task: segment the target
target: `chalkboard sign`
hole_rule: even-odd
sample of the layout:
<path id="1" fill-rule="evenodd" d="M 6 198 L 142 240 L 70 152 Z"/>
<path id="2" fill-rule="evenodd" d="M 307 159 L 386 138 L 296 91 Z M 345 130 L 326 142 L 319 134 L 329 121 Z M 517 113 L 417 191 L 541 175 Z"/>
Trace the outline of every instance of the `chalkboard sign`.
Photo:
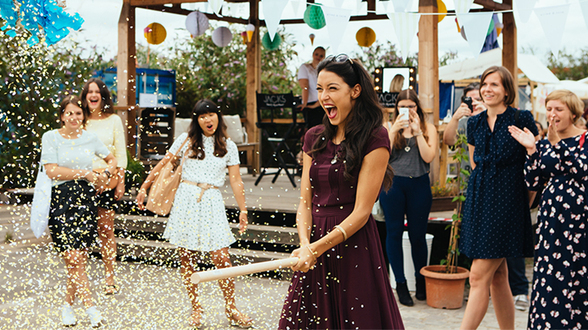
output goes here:
<path id="1" fill-rule="evenodd" d="M 293 107 L 293 96 L 292 92 L 287 94 L 257 94 L 257 108 L 289 108 Z"/>
<path id="2" fill-rule="evenodd" d="M 393 93 L 386 92 L 382 93 L 377 93 L 378 99 L 381 106 L 388 108 L 394 108 L 396 105 L 396 100 L 399 93 Z"/>

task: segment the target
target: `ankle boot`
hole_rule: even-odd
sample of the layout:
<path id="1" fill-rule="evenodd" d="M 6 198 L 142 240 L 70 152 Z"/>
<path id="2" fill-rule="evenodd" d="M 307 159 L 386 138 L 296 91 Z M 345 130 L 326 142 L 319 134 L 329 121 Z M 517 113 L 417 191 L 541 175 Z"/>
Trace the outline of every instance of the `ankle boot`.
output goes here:
<path id="1" fill-rule="evenodd" d="M 417 277 L 416 280 L 416 292 L 415 296 L 417 300 L 422 300 L 420 301 L 426 300 L 426 285 L 425 278 L 420 277 L 422 278 Z"/>
<path id="2" fill-rule="evenodd" d="M 408 306 L 412 306 L 415 304 L 414 303 L 410 295 L 406 282 L 402 283 L 397 282 L 396 285 L 396 289 L 399 301 L 402 305 Z"/>

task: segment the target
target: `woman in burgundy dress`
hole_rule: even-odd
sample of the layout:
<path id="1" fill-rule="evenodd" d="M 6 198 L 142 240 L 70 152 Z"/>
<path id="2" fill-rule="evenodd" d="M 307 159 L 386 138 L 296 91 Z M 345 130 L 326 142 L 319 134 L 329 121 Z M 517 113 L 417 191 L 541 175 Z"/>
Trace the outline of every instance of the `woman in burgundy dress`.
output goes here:
<path id="1" fill-rule="evenodd" d="M 344 55 L 324 59 L 317 68 L 319 102 L 327 114 L 322 125 L 315 126 L 307 132 L 304 145 L 304 161 L 301 188 L 301 202 L 298 209 L 297 224 L 301 246 L 291 254 L 301 260 L 292 268 L 295 272 L 279 322 L 279 329 L 404 329 L 403 323 L 391 289 L 375 222 L 371 214 L 372 207 L 383 185 L 386 190 L 392 182 L 392 170 L 387 163 L 390 151 L 390 145 L 386 130 L 382 127 L 383 117 L 369 74 L 357 60 L 353 60 Z"/>

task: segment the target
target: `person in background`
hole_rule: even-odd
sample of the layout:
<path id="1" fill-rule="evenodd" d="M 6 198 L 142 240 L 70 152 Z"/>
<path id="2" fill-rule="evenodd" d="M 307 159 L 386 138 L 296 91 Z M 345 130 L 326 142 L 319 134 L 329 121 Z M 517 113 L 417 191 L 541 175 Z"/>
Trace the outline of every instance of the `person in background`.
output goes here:
<path id="1" fill-rule="evenodd" d="M 414 90 L 407 89 L 400 92 L 397 98 L 394 114 L 395 118 L 393 123 L 388 122 L 388 134 L 392 150 L 389 161 L 396 174 L 391 189 L 380 194 L 380 202 L 386 219 L 387 239 L 387 253 L 396 282 L 396 290 L 400 303 L 407 306 L 413 306 L 414 302 L 410 296 L 404 271 L 402 237 L 405 227 L 404 223 L 406 214 L 407 228 L 410 241 L 416 281 L 416 299 L 421 300 L 426 300 L 426 289 L 424 276 L 420 273 L 420 269 L 428 264 L 427 255 L 426 233 L 432 200 L 429 175 L 430 169 L 430 164 L 435 158 L 438 146 L 438 135 L 434 125 L 427 123 L 418 96 Z M 408 110 L 408 117 L 404 114 L 400 114 L 400 109 Z"/>
<path id="2" fill-rule="evenodd" d="M 466 194 L 460 238 L 460 251 L 472 260 L 469 298 L 460 329 L 476 329 L 484 317 L 488 307 L 490 292 L 499 326 L 503 329 L 513 329 L 515 308 L 509 284 L 506 258 L 516 258 L 531 257 L 533 253 L 533 241 L 529 205 L 529 195 L 524 182 L 523 168 L 525 160 L 525 149 L 509 134 L 508 127 L 514 125 L 527 128 L 534 135 L 538 135 L 532 114 L 528 111 L 518 111 L 510 106 L 516 97 L 516 90 L 511 73 L 503 66 L 493 66 L 485 70 L 481 78 L 480 94 L 488 110 L 468 119 L 467 128 L 467 138 L 472 170 Z"/>
<path id="3" fill-rule="evenodd" d="M 127 158 L 124 128 L 120 117 L 114 114 L 113 102 L 107 86 L 100 79 L 92 78 L 86 82 L 81 92 L 82 108 L 90 115 L 88 119 L 86 129 L 90 132 L 94 133 L 116 158 L 118 166 L 113 173 L 106 169 L 106 164 L 100 157 L 95 157 L 93 163 L 93 169 L 104 173 L 112 179 L 116 178 L 118 183 L 114 189 L 106 190 L 99 194 L 97 198 L 98 206 L 98 232 L 101 243 L 101 252 L 105 270 L 105 285 L 103 289 L 104 294 L 109 295 L 118 293 L 119 288 L 115 283 L 115 274 L 114 270 L 117 253 L 114 231 L 114 219 L 117 203 L 122 197 L 125 191 L 124 172 L 127 165 Z"/>
<path id="4" fill-rule="evenodd" d="M 387 164 L 389 153 L 389 142 L 386 131 L 382 126 L 383 111 L 379 104 L 371 77 L 359 62 L 344 55 L 327 57 L 319 64 L 317 86 L 319 101 L 328 119 L 324 125 L 315 126 L 306 133 L 305 141 L 300 203 L 296 219 L 300 242 L 300 247 L 292 252 L 292 257 L 299 257 L 298 263 L 292 267 L 295 272 L 280 317 L 278 329 L 404 329 L 403 323 L 391 289 L 383 258 L 376 225 L 371 213 L 373 205 L 382 186 L 386 189 L 390 184 L 393 176 L 392 169 Z"/>
<path id="5" fill-rule="evenodd" d="M 539 140 L 541 140 L 545 138 L 545 131 L 542 124 L 540 122 L 536 121 L 535 121 L 536 126 L 539 133 Z"/>
<path id="6" fill-rule="evenodd" d="M 586 123 L 587 123 L 585 118 L 583 117 L 579 117 L 579 118 L 575 123 L 576 127 L 580 128 L 578 129 L 586 130 L 587 128 Z"/>
<path id="7" fill-rule="evenodd" d="M 244 188 L 239 169 L 239 158 L 237 146 L 228 137 L 220 108 L 213 102 L 207 99 L 196 102 L 192 112 L 192 121 L 188 132 L 182 134 L 176 139 L 163 159 L 155 166 L 142 185 L 136 198 L 138 206 L 142 209 L 148 189 L 162 169 L 177 153 L 183 163 L 181 178 L 163 237 L 178 247 L 178 253 L 180 257 L 182 278 L 192 305 L 192 313 L 188 322 L 191 327 L 199 328 L 203 325 L 202 316 L 203 311 L 198 294 L 198 285 L 191 282 L 191 276 L 197 271 L 200 255 L 198 251 L 209 252 L 213 262 L 217 269 L 232 267 L 228 247 L 236 241 L 233 235 L 227 219 L 223 197 L 219 188 L 224 186 L 227 169 L 229 176 L 230 184 L 236 201 L 239 207 L 239 234 L 245 233 L 248 222 Z M 253 320 L 236 308 L 234 278 L 219 280 L 219 285 L 225 299 L 225 314 L 231 325 L 243 328 L 253 327 Z"/>
<path id="8" fill-rule="evenodd" d="M 301 99 L 302 97 L 302 102 L 299 108 L 303 111 L 306 127 L 307 129 L 323 123 L 324 112 L 320 107 L 318 100 L 318 95 L 316 90 L 317 74 L 317 66 L 325 57 L 326 52 L 324 48 L 319 46 L 314 49 L 311 62 L 302 64 L 298 72 L 298 81 L 302 90 Z"/>
<path id="9" fill-rule="evenodd" d="M 396 74 L 393 78 L 390 84 L 389 92 L 392 93 L 398 93 L 403 89 L 405 77 L 401 74 Z"/>
<path id="10" fill-rule="evenodd" d="M 469 117 L 475 116 L 486 110 L 487 107 L 482 100 L 480 93 L 480 84 L 476 82 L 469 84 L 464 90 L 464 97 L 462 97 L 462 102 L 459 107 L 455 112 L 444 133 L 443 137 L 444 143 L 451 145 L 455 145 L 458 133 L 467 135 L 467 124 Z M 525 274 L 526 269 L 525 264 L 525 258 L 507 258 L 507 263 L 509 284 L 514 301 L 516 309 L 524 311 L 528 310 L 528 295 L 529 281 Z M 461 163 L 461 169 L 471 173 L 470 160 L 463 160 Z M 466 97 L 470 97 L 472 109 L 470 109 L 469 104 L 464 102 Z M 461 146 L 468 152 L 467 143 Z M 466 177 L 466 182 L 470 178 Z"/>
<path id="11" fill-rule="evenodd" d="M 532 293 L 528 325 L 528 329 L 588 329 L 588 278 L 587 274 L 588 266 L 588 202 L 587 198 L 588 184 L 588 146 L 585 142 L 588 138 L 586 131 L 574 125 L 583 112 L 583 103 L 576 94 L 567 90 L 555 90 L 546 97 L 546 114 L 549 122 L 547 138 L 536 142 L 531 131 L 513 126 L 509 127 L 510 134 L 526 149 L 525 180 L 529 189 L 542 191 L 539 212 Z"/>
<path id="12" fill-rule="evenodd" d="M 46 174 L 53 182 L 51 197 L 49 228 L 55 249 L 60 252 L 66 265 L 67 287 L 65 302 L 61 311 L 63 326 L 73 326 L 78 323 L 72 307 L 77 296 L 84 305 L 92 327 L 101 326 L 103 319 L 93 300 L 86 270 L 87 254 L 96 239 L 97 212 L 96 191 L 101 192 L 109 179 L 105 173 L 99 174 L 92 171 L 92 164 L 94 155 L 105 160 L 108 170 L 114 173 L 118 162 L 97 136 L 83 129 L 89 114 L 82 109 L 82 104 L 77 96 L 70 95 L 62 100 L 59 107 L 59 117 L 62 125 L 60 129 L 48 131 L 42 137 L 41 165 L 45 167 Z"/>

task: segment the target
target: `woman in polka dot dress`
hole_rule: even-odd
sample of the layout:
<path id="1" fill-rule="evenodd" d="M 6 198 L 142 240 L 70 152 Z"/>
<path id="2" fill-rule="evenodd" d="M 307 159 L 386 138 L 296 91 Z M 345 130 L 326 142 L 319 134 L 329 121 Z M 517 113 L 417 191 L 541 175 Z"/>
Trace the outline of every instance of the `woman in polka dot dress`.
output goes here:
<path id="1" fill-rule="evenodd" d="M 221 268 L 231 267 L 231 263 L 228 248 L 235 240 L 228 223 L 222 195 L 218 187 L 224 186 L 227 168 L 229 174 L 231 187 L 240 209 L 239 222 L 239 234 L 245 232 L 247 225 L 247 211 L 245 203 L 244 187 L 240 176 L 238 150 L 236 144 L 228 138 L 219 107 L 209 100 L 201 100 L 194 106 L 189 132 L 181 134 L 174 142 L 166 155 L 151 172 L 143 184 L 137 197 L 138 206 L 143 208 L 146 192 L 161 169 L 180 150 L 178 156 L 183 157 L 182 180 L 177 190 L 164 235 L 172 244 L 177 245 L 181 261 L 181 269 L 182 277 L 192 304 L 192 314 L 189 320 L 190 327 L 199 328 L 202 324 L 202 308 L 199 301 L 197 285 L 190 282 L 191 275 L 197 271 L 199 255 L 196 251 L 209 252 L 216 267 Z M 227 317 L 232 325 L 247 328 L 252 326 L 252 320 L 236 308 L 235 297 L 234 278 L 218 280 L 225 299 L 225 310 Z"/>
<path id="2" fill-rule="evenodd" d="M 504 67 L 492 66 L 482 74 L 480 93 L 484 102 L 488 107 L 486 111 L 468 119 L 468 142 L 472 171 L 469 181 L 464 209 L 460 242 L 460 251 L 473 260 L 470 272 L 470 289 L 469 298 L 461 325 L 461 329 L 476 329 L 486 314 L 490 292 L 499 326 L 504 329 L 514 329 L 514 305 L 508 280 L 506 257 L 531 257 L 533 253 L 532 232 L 528 195 L 524 180 L 523 170 L 525 159 L 525 149 L 509 134 L 508 127 L 514 125 L 527 128 L 534 136 L 538 134 L 532 114 L 528 111 L 518 111 L 510 106 L 515 99 L 516 89 L 510 72 Z"/>
<path id="3" fill-rule="evenodd" d="M 535 143 L 530 133 L 514 127 L 510 128 L 512 135 L 527 149 L 526 180 L 529 189 L 542 189 L 547 182 L 541 197 L 538 225 L 534 272 L 528 329 L 588 329 L 588 241 L 587 232 L 588 206 L 586 198 L 588 185 L 588 145 L 584 144 L 588 136 L 584 130 L 576 127 L 574 123 L 583 114 L 584 104 L 572 91 L 558 90 L 549 94 L 546 100 L 546 114 L 549 121 L 548 138 Z"/>

